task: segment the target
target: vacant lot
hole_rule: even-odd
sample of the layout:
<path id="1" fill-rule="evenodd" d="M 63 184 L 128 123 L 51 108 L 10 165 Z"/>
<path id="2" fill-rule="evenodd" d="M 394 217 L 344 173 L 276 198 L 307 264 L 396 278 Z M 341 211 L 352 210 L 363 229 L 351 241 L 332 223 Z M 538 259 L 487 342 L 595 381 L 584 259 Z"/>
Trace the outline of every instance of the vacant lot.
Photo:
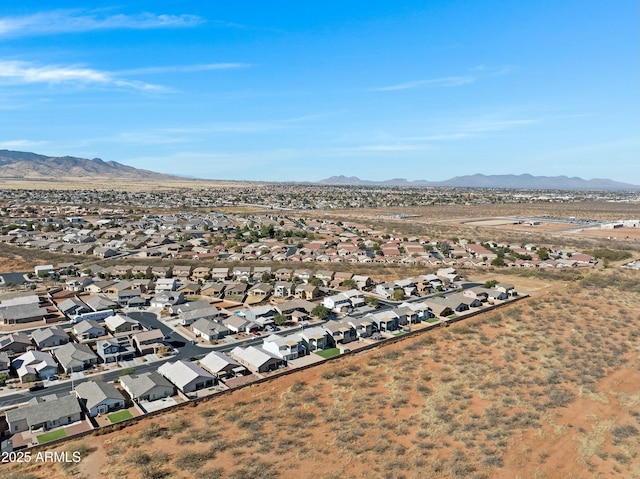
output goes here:
<path id="1" fill-rule="evenodd" d="M 495 478 L 640 477 L 640 399 L 639 346 L 640 294 L 636 275 L 604 271 L 567 281 L 550 279 L 531 298 L 504 309 L 385 347 L 348 357 L 260 385 L 255 385 L 161 417 L 146 419 L 123 430 L 65 445 L 62 450 L 82 449 L 86 455 L 75 477 L 98 478 L 267 478 L 271 477 L 366 478 Z M 19 471 L 39 477 L 66 477 L 71 470 L 57 465 L 32 464 Z"/>

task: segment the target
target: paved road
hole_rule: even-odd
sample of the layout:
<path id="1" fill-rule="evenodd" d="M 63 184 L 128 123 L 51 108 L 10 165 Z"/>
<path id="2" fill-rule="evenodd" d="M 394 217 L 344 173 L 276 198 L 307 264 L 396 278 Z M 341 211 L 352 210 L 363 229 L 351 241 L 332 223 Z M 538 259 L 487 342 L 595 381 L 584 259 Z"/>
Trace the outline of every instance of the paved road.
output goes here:
<path id="1" fill-rule="evenodd" d="M 11 273 L 0 273 L 0 277 L 2 277 L 4 283 L 12 283 L 17 285 L 25 283 L 24 275 L 29 273 L 27 272 L 13 272 Z"/>

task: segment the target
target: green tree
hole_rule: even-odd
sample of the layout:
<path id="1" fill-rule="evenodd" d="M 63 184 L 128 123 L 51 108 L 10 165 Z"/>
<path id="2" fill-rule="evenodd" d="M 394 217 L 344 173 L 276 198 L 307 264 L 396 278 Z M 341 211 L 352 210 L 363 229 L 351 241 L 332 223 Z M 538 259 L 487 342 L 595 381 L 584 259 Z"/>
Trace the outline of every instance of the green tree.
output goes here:
<path id="1" fill-rule="evenodd" d="M 286 316 L 280 313 L 277 313 L 274 317 L 274 321 L 277 326 L 281 326 L 285 324 L 287 321 L 287 320 Z"/>
<path id="2" fill-rule="evenodd" d="M 537 253 L 540 260 L 546 260 L 549 258 L 549 254 L 547 248 L 542 247 L 537 250 Z"/>
<path id="3" fill-rule="evenodd" d="M 491 263 L 492 266 L 504 266 L 505 264 L 504 260 L 502 257 L 498 257 L 494 259 L 493 259 Z"/>
<path id="4" fill-rule="evenodd" d="M 396 301 L 400 301 L 404 300 L 405 296 L 405 294 L 403 290 L 401 289 L 395 289 L 393 293 L 393 299 Z"/>
<path id="5" fill-rule="evenodd" d="M 353 289 L 357 288 L 357 284 L 355 280 L 351 279 L 346 279 L 348 280 L 344 280 L 342 284 L 345 288 Z"/>
<path id="6" fill-rule="evenodd" d="M 379 303 L 379 302 L 378 298 L 370 296 L 366 296 L 368 297 L 365 297 L 365 303 L 371 306 L 376 307 Z"/>
<path id="7" fill-rule="evenodd" d="M 328 315 L 330 311 L 329 309 L 322 304 L 318 304 L 311 312 L 312 315 L 320 319 L 325 319 Z"/>

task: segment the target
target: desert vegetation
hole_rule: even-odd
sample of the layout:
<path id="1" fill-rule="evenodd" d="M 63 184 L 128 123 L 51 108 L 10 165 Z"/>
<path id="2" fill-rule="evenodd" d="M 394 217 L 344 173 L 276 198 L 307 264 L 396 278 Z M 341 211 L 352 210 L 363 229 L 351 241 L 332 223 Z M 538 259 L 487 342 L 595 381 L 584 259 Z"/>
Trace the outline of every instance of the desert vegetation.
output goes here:
<path id="1" fill-rule="evenodd" d="M 236 479 L 254 477 L 351 477 L 414 478 L 423 477 L 464 478 L 640 477 L 640 375 L 638 371 L 638 310 L 640 299 L 632 273 L 620 274 L 605 270 L 582 277 L 546 278 L 548 287 L 518 304 L 370 352 L 343 358 L 307 371 L 246 388 L 158 418 L 146 419 L 121 431 L 85 439 L 85 450 L 91 451 L 78 467 L 78 477 L 114 478 L 213 477 Z M 28 477 L 64 477 L 63 472 L 45 465 L 31 465 L 20 471 Z"/>

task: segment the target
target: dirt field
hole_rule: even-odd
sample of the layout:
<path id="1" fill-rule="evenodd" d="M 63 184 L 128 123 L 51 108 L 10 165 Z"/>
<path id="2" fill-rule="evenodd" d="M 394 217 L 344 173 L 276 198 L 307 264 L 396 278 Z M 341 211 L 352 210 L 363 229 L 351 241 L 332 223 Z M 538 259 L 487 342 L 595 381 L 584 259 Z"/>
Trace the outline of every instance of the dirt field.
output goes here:
<path id="1" fill-rule="evenodd" d="M 531 298 L 496 312 L 375 350 L 354 355 L 261 385 L 255 385 L 163 417 L 147 419 L 122 431 L 83 439 L 62 449 L 85 451 L 86 456 L 75 470 L 83 478 L 271 478 L 284 477 L 351 478 L 565 478 L 640 477 L 640 413 L 639 330 L 640 286 L 634 273 L 605 270 L 567 281 L 495 276 L 523 287 L 527 284 L 536 290 Z M 74 472 L 59 465 L 24 465 L 19 472 L 45 478 L 63 478 Z"/>

